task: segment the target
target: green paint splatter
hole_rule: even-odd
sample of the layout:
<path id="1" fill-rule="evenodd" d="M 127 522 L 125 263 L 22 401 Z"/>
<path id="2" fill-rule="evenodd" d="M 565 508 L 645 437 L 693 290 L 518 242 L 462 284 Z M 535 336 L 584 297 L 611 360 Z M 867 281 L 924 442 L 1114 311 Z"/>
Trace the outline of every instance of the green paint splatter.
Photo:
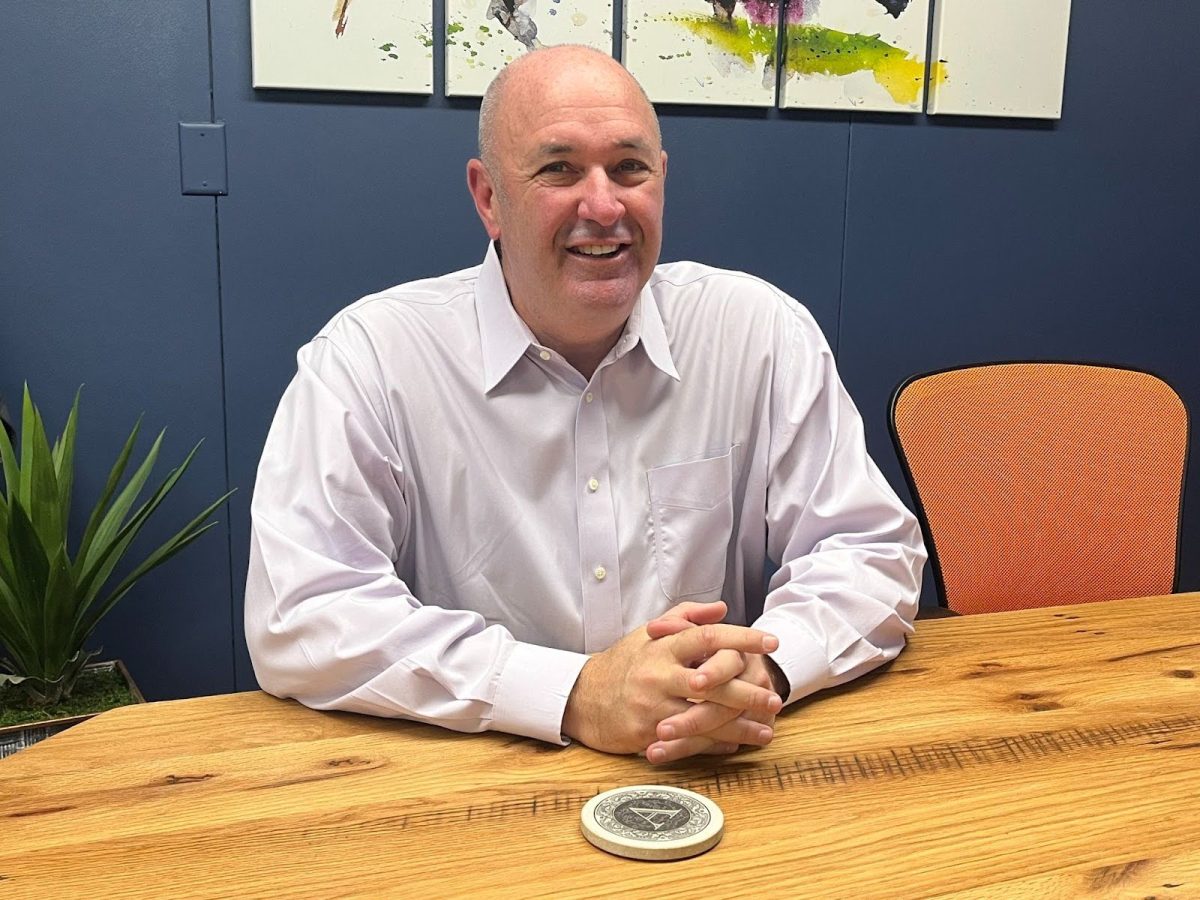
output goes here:
<path id="1" fill-rule="evenodd" d="M 851 34 L 815 26 L 789 25 L 787 33 L 787 70 L 801 74 L 843 76 L 862 71 L 869 71 L 896 103 L 913 104 L 918 100 L 924 76 L 924 62 L 908 53 L 881 40 L 878 35 Z"/>
<path id="2" fill-rule="evenodd" d="M 398 52 L 401 48 L 394 42 L 389 41 L 379 46 L 378 49 L 387 55 L 379 58 L 381 62 L 385 62 L 389 59 L 393 60 L 397 60 L 401 57 Z M 432 42 L 427 36 L 417 33 L 413 36 L 427 48 L 432 48 Z"/>
<path id="3" fill-rule="evenodd" d="M 788 24 L 786 38 L 786 67 L 789 72 L 807 75 L 844 76 L 868 70 L 896 103 L 911 105 L 918 100 L 924 76 L 925 62 L 880 39 L 878 35 L 850 34 L 819 26 Z M 772 60 L 775 40 L 774 27 L 754 24 L 739 17 L 727 25 L 711 17 L 679 16 L 672 18 L 694 34 L 749 64 L 753 64 L 757 59 Z M 941 63 L 933 63 L 930 80 L 939 84 L 946 79 L 946 69 Z"/>
<path id="4" fill-rule="evenodd" d="M 711 17 L 678 16 L 673 18 L 694 34 L 711 44 L 717 46 L 749 64 L 753 65 L 756 59 L 773 59 L 775 44 L 775 27 L 767 25 L 758 25 L 737 17 L 730 23 L 722 23 Z"/>

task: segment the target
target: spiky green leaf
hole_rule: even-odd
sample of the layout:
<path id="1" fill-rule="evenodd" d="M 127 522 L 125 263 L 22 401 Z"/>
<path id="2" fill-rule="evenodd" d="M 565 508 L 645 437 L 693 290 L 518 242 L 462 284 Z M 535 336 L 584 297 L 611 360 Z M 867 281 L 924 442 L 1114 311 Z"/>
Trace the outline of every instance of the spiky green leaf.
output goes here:
<path id="1" fill-rule="evenodd" d="M 37 657 L 33 637 L 27 618 L 23 613 L 20 601 L 9 584 L 0 581 L 0 641 L 16 659 L 15 663 L 23 671 L 29 671 Z"/>
<path id="2" fill-rule="evenodd" d="M 35 702 L 68 694 L 80 670 L 92 653 L 82 650 L 83 643 L 99 621 L 145 574 L 173 557 L 215 524 L 208 520 L 228 495 L 206 507 L 204 511 L 143 559 L 101 601 L 97 599 L 127 550 L 191 463 L 200 445 L 196 445 L 139 507 L 138 500 L 149 481 L 164 438 L 160 432 L 141 463 L 122 485 L 140 431 L 140 418 L 113 465 L 101 497 L 89 515 L 84 536 L 72 562 L 67 541 L 80 396 L 78 392 L 60 438 L 50 444 L 44 424 L 26 386 L 22 412 L 22 432 L 19 450 L 0 432 L 0 464 L 8 491 L 0 501 L 0 639 L 12 656 L 3 683 L 12 684 Z"/>
<path id="3" fill-rule="evenodd" d="M 0 501 L 0 581 L 10 586 L 13 584 L 13 566 L 11 552 L 9 544 L 9 522 L 10 514 L 8 504 Z"/>
<path id="4" fill-rule="evenodd" d="M 114 500 L 100 522 L 85 553 L 81 548 L 76 563 L 79 571 L 85 579 L 90 571 L 94 574 L 98 561 L 107 555 L 122 529 L 130 510 L 144 486 L 154 466 L 163 440 L 164 432 L 160 432 L 143 461 Z"/>
<path id="5" fill-rule="evenodd" d="M 50 563 L 40 542 L 30 518 L 19 501 L 12 505 L 9 535 L 11 553 L 14 563 L 14 593 L 19 603 L 21 614 L 32 636 L 35 653 L 44 655 L 45 647 L 42 639 L 45 609 L 43 601 L 49 576 Z"/>
<path id="6" fill-rule="evenodd" d="M 138 578 L 125 578 L 100 604 L 93 606 L 87 614 L 80 621 L 76 632 L 85 640 L 109 611 L 134 587 L 138 580 L 150 571 L 168 560 L 184 549 L 207 531 L 220 523 L 213 522 L 180 539 L 169 542 L 156 550 L 152 564 L 143 563 Z"/>
<path id="7" fill-rule="evenodd" d="M 140 430 L 142 418 L 139 417 L 111 469 L 104 489 L 99 500 L 92 510 L 75 558 L 75 574 L 78 579 L 95 538 L 96 533 L 108 509 L 130 459 Z"/>
<path id="8" fill-rule="evenodd" d="M 24 386 L 22 410 L 22 419 L 20 439 L 20 469 L 17 481 L 18 500 L 25 505 L 26 510 L 30 509 L 32 502 L 33 447 L 32 434 L 36 429 L 37 413 L 31 398 L 28 382 Z"/>
<path id="9" fill-rule="evenodd" d="M 75 613 L 75 586 L 72 578 L 65 544 L 62 544 L 50 561 L 48 579 L 44 599 L 43 634 L 42 639 L 46 660 L 46 670 L 49 677 L 62 669 L 79 648 L 73 645 L 72 636 Z"/>
<path id="10" fill-rule="evenodd" d="M 200 445 L 197 444 L 178 467 L 172 470 L 144 504 L 135 511 L 129 519 L 112 538 L 92 567 L 83 571 L 79 579 L 81 598 L 80 607 L 82 612 L 90 604 L 106 582 L 113 570 L 143 526 L 186 470 Z M 100 548 L 105 537 L 103 527 L 99 532 L 93 547 Z M 121 501 L 117 500 L 112 509 L 117 510 Z"/>
<path id="11" fill-rule="evenodd" d="M 74 459 L 79 402 L 82 388 L 77 391 L 62 434 L 55 442 L 52 453 L 53 465 L 58 484 L 61 521 L 64 532 L 69 528 L 70 509 L 74 475 Z"/>
<path id="12" fill-rule="evenodd" d="M 52 451 L 40 413 L 32 402 L 26 389 L 26 404 L 21 436 L 22 450 L 22 490 L 21 501 L 29 515 L 44 551 L 50 557 L 64 532 L 58 481 L 54 467 Z"/>
<path id="13" fill-rule="evenodd" d="M 18 496 L 20 480 L 20 469 L 18 465 L 14 448 L 5 429 L 0 426 L 0 461 L 2 465 L 6 488 L 6 499 L 10 505 Z"/>
<path id="14" fill-rule="evenodd" d="M 176 533 L 152 552 L 120 582 L 97 608 L 79 620 L 78 628 L 85 634 L 89 634 L 108 611 L 144 576 L 167 561 L 218 523 L 206 521 L 234 492 L 230 491 L 211 504 Z"/>

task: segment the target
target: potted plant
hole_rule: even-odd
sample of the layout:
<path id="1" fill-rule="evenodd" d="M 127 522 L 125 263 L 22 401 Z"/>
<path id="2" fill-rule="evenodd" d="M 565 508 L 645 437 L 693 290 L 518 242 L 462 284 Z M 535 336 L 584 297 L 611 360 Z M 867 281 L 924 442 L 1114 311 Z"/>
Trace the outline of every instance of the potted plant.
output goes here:
<path id="1" fill-rule="evenodd" d="M 140 429 L 141 419 L 135 424 L 110 472 L 99 501 L 93 507 L 74 553 L 68 549 L 68 530 L 74 474 L 75 437 L 79 403 L 78 391 L 61 435 L 51 446 L 43 421 L 25 386 L 18 453 L 7 433 L 0 428 L 0 456 L 6 492 L 0 496 L 0 643 L 9 655 L 0 661 L 0 723 L 16 719 L 34 722 L 59 717 L 51 726 L 0 725 L 0 756 L 76 722 L 101 709 L 72 710 L 67 706 L 83 675 L 101 669 L 124 671 L 119 663 L 89 664 L 98 651 L 84 647 L 99 622 L 143 576 L 175 555 L 217 523 L 208 519 L 230 494 L 219 498 L 109 587 L 114 571 L 139 533 L 186 470 L 198 449 L 198 443 L 139 506 L 138 499 L 151 476 L 165 432 L 160 432 L 147 453 L 122 486 Z M 140 702 L 141 696 L 133 686 L 130 699 Z M 15 733 L 16 728 L 33 732 L 22 736 Z M 122 703 L 110 699 L 104 708 Z"/>

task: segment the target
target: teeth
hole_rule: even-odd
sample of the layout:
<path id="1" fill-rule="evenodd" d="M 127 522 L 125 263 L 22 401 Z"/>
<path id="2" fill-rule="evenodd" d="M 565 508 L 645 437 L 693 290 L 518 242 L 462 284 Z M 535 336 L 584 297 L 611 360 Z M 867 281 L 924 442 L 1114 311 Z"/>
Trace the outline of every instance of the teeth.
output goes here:
<path id="1" fill-rule="evenodd" d="M 585 245 L 573 248 L 574 252 L 595 256 L 609 255 L 618 251 L 621 245 L 607 245 L 597 244 L 595 245 Z"/>

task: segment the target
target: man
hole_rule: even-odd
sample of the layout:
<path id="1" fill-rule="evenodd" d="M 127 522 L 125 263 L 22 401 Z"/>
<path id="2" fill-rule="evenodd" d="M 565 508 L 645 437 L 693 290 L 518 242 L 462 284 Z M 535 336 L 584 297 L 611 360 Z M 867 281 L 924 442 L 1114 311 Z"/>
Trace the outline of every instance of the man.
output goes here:
<path id="1" fill-rule="evenodd" d="M 569 737 L 609 753 L 641 752 L 654 763 L 768 743 L 781 706 L 872 669 L 899 653 L 914 616 L 924 555 L 918 528 L 865 453 L 861 420 L 836 376 L 832 355 L 810 316 L 795 302 L 759 279 L 688 263 L 658 266 L 667 161 L 653 109 L 634 80 L 609 57 L 583 47 L 533 51 L 501 72 L 480 107 L 480 157 L 467 165 L 468 187 L 492 244 L 482 266 L 372 294 L 343 311 L 304 349 L 268 438 L 257 480 L 246 606 L 247 640 L 262 688 L 313 706 L 416 719 L 463 731 L 499 730 L 563 744 Z M 767 559 L 782 565 L 766 585 Z"/>

